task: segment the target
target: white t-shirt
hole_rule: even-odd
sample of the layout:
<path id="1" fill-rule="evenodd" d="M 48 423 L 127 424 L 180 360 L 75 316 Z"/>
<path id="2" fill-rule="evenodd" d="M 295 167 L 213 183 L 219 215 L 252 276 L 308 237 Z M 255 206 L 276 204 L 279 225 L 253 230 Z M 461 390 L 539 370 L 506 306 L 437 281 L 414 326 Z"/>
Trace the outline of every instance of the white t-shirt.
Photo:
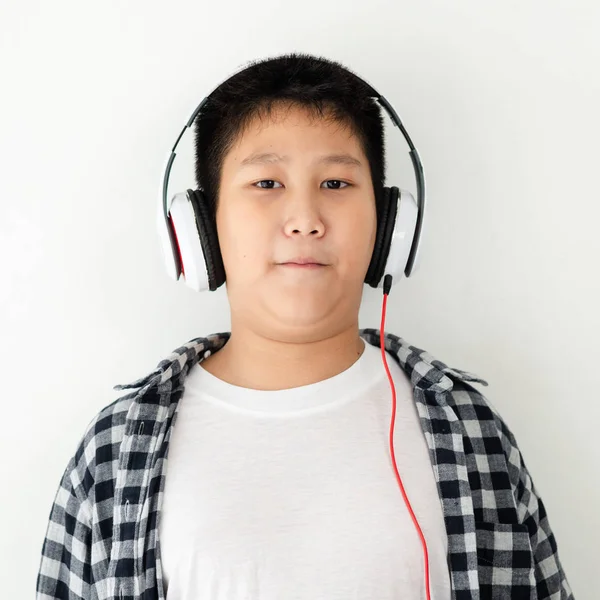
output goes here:
<path id="1" fill-rule="evenodd" d="M 379 348 L 365 342 L 365 350 L 354 364 L 334 377 L 309 385 L 278 391 L 253 390 L 228 384 L 196 364 L 187 376 L 169 446 L 163 505 L 159 521 L 159 541 L 168 600 L 426 600 L 423 547 L 394 475 L 389 449 L 389 431 L 393 397 Z M 397 403 L 394 445 L 399 474 L 428 546 L 431 600 L 447 600 L 451 597 L 446 534 L 442 508 L 424 435 L 421 428 L 410 382 L 404 371 L 387 355 L 387 362 L 396 387 Z"/>

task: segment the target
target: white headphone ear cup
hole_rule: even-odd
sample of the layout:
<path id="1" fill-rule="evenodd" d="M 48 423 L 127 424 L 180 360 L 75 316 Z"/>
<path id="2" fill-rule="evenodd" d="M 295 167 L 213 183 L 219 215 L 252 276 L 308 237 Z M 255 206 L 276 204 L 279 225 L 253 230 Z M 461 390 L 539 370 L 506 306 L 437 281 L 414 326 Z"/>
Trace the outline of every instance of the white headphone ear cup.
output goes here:
<path id="1" fill-rule="evenodd" d="M 413 262 L 411 271 L 410 272 L 410 276 L 414 275 L 414 273 L 418 271 L 420 267 L 421 249 L 423 246 L 423 242 L 422 244 L 424 230 L 425 228 L 424 207 L 422 209 L 423 212 L 419 235 L 419 240 L 414 250 L 415 254 Z M 416 231 L 416 225 L 415 227 L 415 233 Z"/>
<path id="2" fill-rule="evenodd" d="M 418 206 L 416 200 L 409 191 L 401 189 L 399 191 L 396 219 L 390 244 L 390 249 L 384 271 L 384 275 L 389 274 L 393 276 L 392 285 L 399 281 L 405 273 L 406 268 L 415 233 L 418 213 Z M 376 287 L 383 288 L 384 276 Z"/>
<path id="3" fill-rule="evenodd" d="M 176 233 L 182 260 L 183 277 L 186 284 L 197 292 L 209 290 L 208 272 L 200 240 L 200 236 L 193 207 L 186 193 L 178 193 L 173 198 L 170 210 L 171 220 Z"/>
<path id="4" fill-rule="evenodd" d="M 176 256 L 177 248 L 173 248 L 171 241 L 170 228 L 165 219 L 162 197 L 162 194 L 157 205 L 156 223 L 160 249 L 167 272 L 169 276 L 176 281 L 178 280 L 180 275 L 179 262 L 179 258 Z"/>

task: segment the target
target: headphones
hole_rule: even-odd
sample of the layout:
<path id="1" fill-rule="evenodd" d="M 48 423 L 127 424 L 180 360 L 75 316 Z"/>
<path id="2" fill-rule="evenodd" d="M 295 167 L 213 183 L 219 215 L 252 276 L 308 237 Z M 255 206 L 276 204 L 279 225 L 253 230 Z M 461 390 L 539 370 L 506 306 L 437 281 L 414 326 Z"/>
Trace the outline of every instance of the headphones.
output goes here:
<path id="1" fill-rule="evenodd" d="M 226 281 L 225 272 L 214 220 L 209 213 L 204 192 L 200 189 L 177 193 L 168 200 L 167 190 L 171 168 L 176 155 L 176 149 L 185 131 L 192 126 L 196 117 L 213 92 L 224 83 L 247 67 L 243 67 L 220 84 L 198 105 L 179 135 L 169 155 L 161 180 L 157 218 L 157 226 L 166 267 L 170 277 L 177 281 L 182 277 L 187 285 L 196 291 L 214 291 Z M 410 155 L 415 173 L 417 186 L 417 202 L 410 192 L 394 186 L 383 188 L 382 198 L 377 210 L 377 233 L 372 257 L 364 282 L 374 288 L 383 287 L 384 275 L 390 275 L 392 282 L 398 281 L 404 273 L 408 278 L 416 271 L 423 225 L 425 206 L 425 181 L 423 169 L 419 155 L 395 110 L 387 100 L 362 78 L 350 73 L 366 85 L 372 97 L 376 99 L 402 133 L 410 148 Z"/>

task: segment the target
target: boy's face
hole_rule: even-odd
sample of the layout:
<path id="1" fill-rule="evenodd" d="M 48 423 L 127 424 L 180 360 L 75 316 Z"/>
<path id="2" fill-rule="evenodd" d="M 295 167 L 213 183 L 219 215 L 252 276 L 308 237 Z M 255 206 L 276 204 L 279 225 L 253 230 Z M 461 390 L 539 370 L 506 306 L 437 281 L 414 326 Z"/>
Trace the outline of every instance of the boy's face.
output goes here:
<path id="1" fill-rule="evenodd" d="M 374 247 L 376 228 L 375 200 L 368 162 L 357 138 L 338 123 L 313 117 L 301 107 L 280 107 L 275 107 L 268 120 L 255 119 L 239 138 L 225 158 L 221 176 L 221 190 L 216 218 L 219 241 L 226 273 L 226 285 L 233 318 L 243 321 L 245 326 L 283 338 L 308 340 L 324 330 L 336 331 L 341 325 L 349 326 L 357 320 L 365 277 Z M 310 269 L 281 265 L 298 256 L 311 256 L 327 266 Z M 320 162 L 319 158 L 331 155 L 349 155 L 361 164 Z M 264 152 L 288 157 L 283 161 L 270 160 L 245 163 L 246 159 Z"/>

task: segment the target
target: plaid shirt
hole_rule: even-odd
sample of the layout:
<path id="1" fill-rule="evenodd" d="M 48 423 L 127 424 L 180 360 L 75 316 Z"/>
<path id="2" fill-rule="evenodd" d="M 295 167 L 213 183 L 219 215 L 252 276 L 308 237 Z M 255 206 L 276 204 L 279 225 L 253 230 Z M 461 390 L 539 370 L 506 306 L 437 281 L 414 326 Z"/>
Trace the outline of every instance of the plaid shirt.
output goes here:
<path id="1" fill-rule="evenodd" d="M 115 386 L 114 390 L 132 390 L 104 408 L 91 420 L 62 476 L 49 517 L 37 579 L 37 599 L 165 600 L 163 577 L 157 533 L 166 472 L 168 444 L 187 374 L 192 366 L 218 350 L 229 340 L 230 331 L 192 339 L 159 363 L 153 372 L 129 384 Z M 559 559 L 556 542 L 543 503 L 535 487 L 512 432 L 489 401 L 468 382 L 488 383 L 474 375 L 447 365 L 395 335 L 385 333 L 385 349 L 410 378 L 441 501 L 448 538 L 448 558 L 453 600 L 514 599 L 573 600 L 573 595 Z M 380 335 L 378 329 L 360 329 L 361 338 L 380 348 Z"/>

